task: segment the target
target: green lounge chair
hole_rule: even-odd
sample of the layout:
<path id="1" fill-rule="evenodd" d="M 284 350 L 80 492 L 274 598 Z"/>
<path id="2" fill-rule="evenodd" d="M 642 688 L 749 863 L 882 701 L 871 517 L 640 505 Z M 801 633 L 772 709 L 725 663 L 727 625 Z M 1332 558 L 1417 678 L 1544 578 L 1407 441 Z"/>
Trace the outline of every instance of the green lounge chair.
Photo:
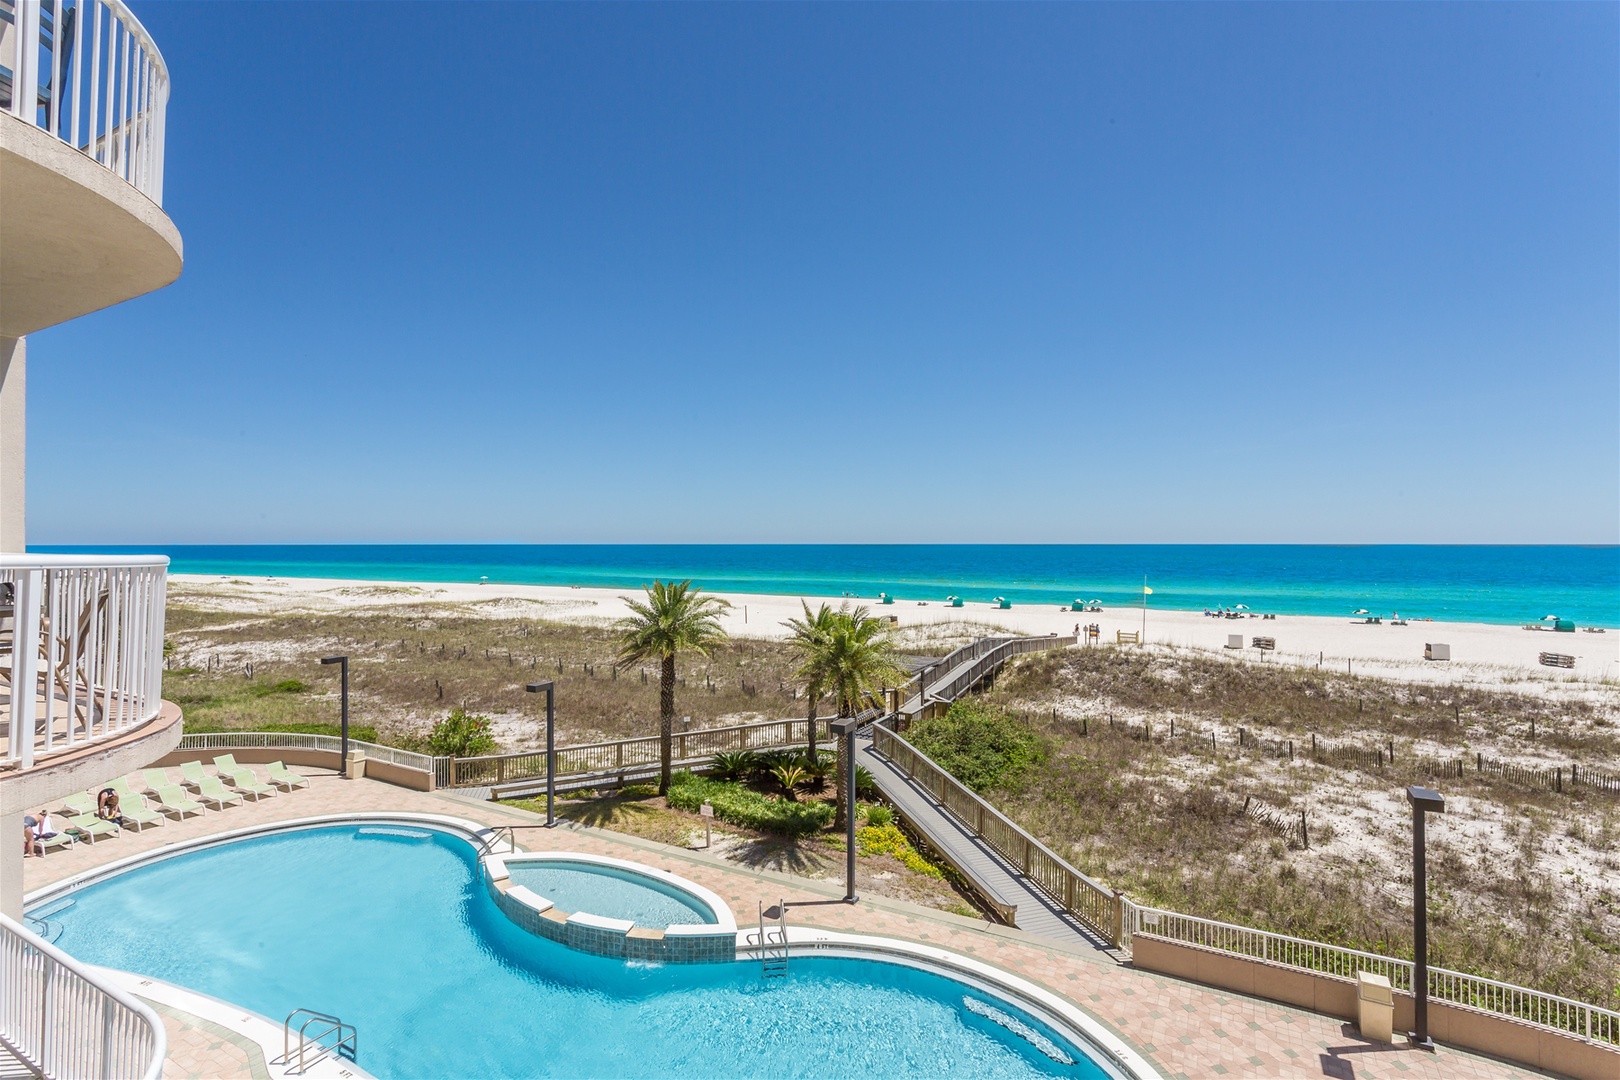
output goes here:
<path id="1" fill-rule="evenodd" d="M 92 814 L 75 815 L 68 817 L 69 829 L 82 839 L 88 839 L 93 843 L 103 837 L 117 835 L 120 829 L 113 823 Z"/>
<path id="2" fill-rule="evenodd" d="M 259 801 L 267 795 L 274 795 L 275 789 L 268 784 L 263 784 L 259 778 L 253 775 L 253 770 L 243 764 L 239 764 L 231 772 L 220 771 L 220 778 L 245 795 L 251 795 L 254 801 Z M 219 758 L 214 758 L 214 767 L 220 768 Z"/>
<path id="3" fill-rule="evenodd" d="M 214 757 L 213 763 L 220 778 L 226 780 L 232 779 L 235 773 L 244 766 L 236 762 L 232 753 Z"/>
<path id="4" fill-rule="evenodd" d="M 45 839 L 36 841 L 46 853 L 56 847 L 72 847 L 77 841 L 77 836 L 70 831 L 60 831 Z"/>
<path id="5" fill-rule="evenodd" d="M 167 774 L 166 770 L 159 768 L 149 768 L 142 771 L 143 779 L 149 789 L 155 793 L 159 788 L 176 786 Z"/>
<path id="6" fill-rule="evenodd" d="M 166 782 L 152 788 L 161 811 L 174 814 L 180 819 L 191 813 L 202 814 L 205 809 L 204 805 L 191 799 L 178 787 Z"/>
<path id="7" fill-rule="evenodd" d="M 198 799 L 206 804 L 212 804 L 215 809 L 222 810 L 227 806 L 242 804 L 243 796 L 226 788 L 218 778 L 204 775 L 196 785 Z"/>
<path id="8" fill-rule="evenodd" d="M 162 825 L 166 820 L 162 814 L 150 808 L 144 795 L 132 792 L 127 795 L 120 793 L 120 814 L 126 826 L 133 826 L 137 831 L 141 831 L 148 825 Z"/>
<path id="9" fill-rule="evenodd" d="M 97 800 L 91 797 L 88 793 L 81 792 L 64 797 L 63 804 L 69 812 L 69 816 L 86 816 L 99 819 L 97 812 Z"/>
<path id="10" fill-rule="evenodd" d="M 268 766 L 268 778 L 270 782 L 282 787 L 288 791 L 307 786 L 308 782 L 307 778 L 291 772 L 285 764 L 280 761 L 273 761 Z"/>

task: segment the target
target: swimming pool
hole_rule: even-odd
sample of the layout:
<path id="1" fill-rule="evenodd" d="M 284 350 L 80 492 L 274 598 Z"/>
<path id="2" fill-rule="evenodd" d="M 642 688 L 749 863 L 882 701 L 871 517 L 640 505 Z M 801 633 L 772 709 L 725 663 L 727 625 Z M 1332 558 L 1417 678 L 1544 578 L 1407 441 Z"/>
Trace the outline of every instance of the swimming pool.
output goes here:
<path id="1" fill-rule="evenodd" d="M 345 824 L 274 832 L 174 855 L 86 885 L 71 894 L 71 904 L 52 896 L 58 946 L 84 961 L 160 979 L 236 1003 L 278 1021 L 296 1007 L 338 1015 L 359 1029 L 359 1065 L 378 1077 L 688 1076 L 1105 1077 L 1084 1041 L 988 990 L 917 966 L 846 956 L 794 956 L 785 978 L 764 979 L 756 962 L 648 966 L 581 953 L 522 930 L 501 914 L 481 880 L 474 849 L 464 838 L 438 830 Z"/>
<path id="2" fill-rule="evenodd" d="M 601 861 L 587 861 L 579 856 L 510 856 L 502 861 L 512 884 L 526 887 L 565 912 L 587 912 L 608 918 L 627 920 L 642 928 L 662 929 L 681 924 L 718 924 L 720 920 L 709 904 L 674 882 L 661 880 L 651 874 Z"/>

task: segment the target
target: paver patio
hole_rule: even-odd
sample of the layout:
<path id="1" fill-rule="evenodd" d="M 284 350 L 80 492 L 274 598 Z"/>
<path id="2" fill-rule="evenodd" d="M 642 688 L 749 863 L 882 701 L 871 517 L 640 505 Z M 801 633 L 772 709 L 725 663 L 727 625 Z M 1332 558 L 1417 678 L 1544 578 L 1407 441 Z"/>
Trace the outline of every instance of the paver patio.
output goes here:
<path id="1" fill-rule="evenodd" d="M 751 869 L 705 854 L 588 826 L 564 824 L 554 830 L 526 829 L 518 833 L 519 846 L 532 850 L 575 850 L 629 859 L 677 873 L 713 890 L 730 904 L 740 927 L 755 923 L 760 900 L 769 907 L 786 898 L 789 923 L 906 939 L 957 950 L 1033 981 L 1069 999 L 1117 1033 L 1171 1078 L 1233 1077 L 1432 1078 L 1504 1078 L 1548 1075 L 1448 1047 L 1431 1054 L 1363 1040 L 1352 1026 L 1339 1020 L 1135 969 L 1090 949 L 1065 947 L 1027 933 L 884 897 L 863 898 L 857 906 L 824 902 L 842 897 L 842 887 L 770 871 Z M 446 814 L 491 826 L 539 824 L 541 817 L 515 808 L 467 799 L 448 792 L 419 793 L 371 780 L 345 780 L 328 771 L 309 769 L 310 787 L 224 810 L 25 860 L 25 888 L 30 891 L 126 856 L 188 839 L 252 825 L 334 813 L 382 811 Z M 263 1077 L 263 1059 L 214 1024 L 165 1008 L 171 1044 L 165 1076 Z"/>

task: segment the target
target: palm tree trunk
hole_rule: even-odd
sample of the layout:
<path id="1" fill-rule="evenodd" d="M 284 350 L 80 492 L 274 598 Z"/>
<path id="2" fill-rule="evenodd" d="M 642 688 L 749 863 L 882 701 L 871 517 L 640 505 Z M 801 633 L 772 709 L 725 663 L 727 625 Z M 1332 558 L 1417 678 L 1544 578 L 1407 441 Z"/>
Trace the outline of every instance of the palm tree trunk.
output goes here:
<path id="1" fill-rule="evenodd" d="M 675 658 L 673 653 L 663 656 L 660 677 L 660 755 L 661 765 L 659 795 L 666 796 L 671 784 L 676 673 Z"/>
<path id="2" fill-rule="evenodd" d="M 809 765 L 813 770 L 817 764 L 817 752 L 816 731 L 817 709 L 819 694 L 819 687 L 812 686 L 807 688 L 808 706 L 808 743 L 807 754 Z"/>

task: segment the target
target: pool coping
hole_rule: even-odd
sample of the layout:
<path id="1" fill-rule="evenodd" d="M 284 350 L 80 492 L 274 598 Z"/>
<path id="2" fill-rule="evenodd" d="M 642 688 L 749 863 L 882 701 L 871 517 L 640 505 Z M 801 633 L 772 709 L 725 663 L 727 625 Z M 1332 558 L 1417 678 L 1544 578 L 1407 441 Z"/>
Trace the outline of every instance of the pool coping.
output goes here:
<path id="1" fill-rule="evenodd" d="M 485 855 L 481 861 L 491 883 L 507 878 L 513 864 L 552 862 L 570 862 L 620 869 L 653 879 L 674 887 L 702 901 L 717 921 L 713 923 L 680 923 L 661 928 L 640 926 L 631 922 L 625 929 L 661 930 L 665 934 L 673 933 L 677 935 L 736 933 L 738 926 L 729 905 L 717 894 L 702 885 L 669 871 L 628 860 L 582 852 L 556 851 L 543 851 Z M 608 919 L 615 926 L 628 920 L 617 920 L 594 913 L 576 912 L 569 917 L 588 915 L 593 919 Z M 522 886 L 513 885 L 507 892 L 509 896 Z M 541 897 L 549 907 L 554 906 L 550 898 Z M 590 925 L 606 926 L 607 923 L 596 922 Z"/>
<path id="2" fill-rule="evenodd" d="M 1157 1080 L 1165 1074 L 1086 1009 L 1027 979 L 952 950 L 884 936 L 847 933 L 802 926 L 788 926 L 788 955 L 827 955 L 859 959 L 876 957 L 919 969 L 940 972 L 985 993 L 1008 998 L 1053 1027 L 1105 1056 L 1097 1064 L 1116 1075 L 1137 1080 Z M 347 824 L 406 825 L 456 834 L 473 846 L 479 857 L 495 852 L 491 840 L 499 830 L 450 815 L 397 811 L 373 811 L 328 814 L 255 825 L 190 839 L 117 859 L 75 876 L 37 888 L 24 896 L 24 909 L 69 896 L 80 889 L 145 865 L 247 838 Z M 252 1010 L 185 988 L 132 973 L 103 968 L 103 972 L 122 979 L 170 987 L 199 1004 L 199 1011 L 177 1002 L 178 1006 L 264 1044 L 255 1031 L 240 1024 L 249 1017 L 280 1027 Z M 736 963 L 757 962 L 757 945 L 746 940 L 749 932 L 736 930 Z M 679 878 L 655 868 L 623 860 L 639 872 L 651 871 Z M 219 1006 L 236 1015 L 231 1023 L 221 1019 Z M 515 845 L 506 844 L 507 854 L 520 854 Z M 723 901 L 716 914 L 731 910 Z"/>

